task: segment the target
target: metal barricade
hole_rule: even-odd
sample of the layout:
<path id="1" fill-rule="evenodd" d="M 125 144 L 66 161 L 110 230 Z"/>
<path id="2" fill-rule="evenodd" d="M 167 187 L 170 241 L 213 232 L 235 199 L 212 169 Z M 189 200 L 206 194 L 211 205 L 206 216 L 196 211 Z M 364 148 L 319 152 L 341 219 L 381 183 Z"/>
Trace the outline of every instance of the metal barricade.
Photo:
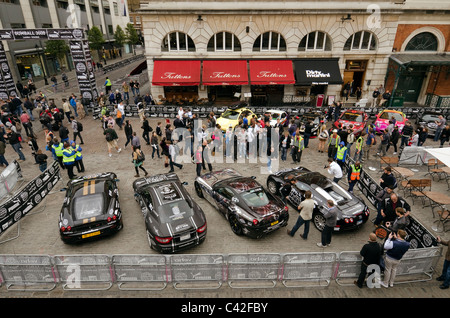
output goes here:
<path id="1" fill-rule="evenodd" d="M 119 289 L 124 290 L 162 290 L 167 286 L 168 278 L 166 257 L 162 255 L 114 255 L 112 258 L 112 262 L 113 272 Z"/>
<path id="2" fill-rule="evenodd" d="M 284 286 L 289 287 L 305 287 L 328 286 L 333 278 L 336 265 L 336 253 L 299 253 L 297 254 L 287 254 L 283 256 L 283 270 L 281 279 Z M 311 282 L 315 282 L 315 284 L 311 284 Z M 325 281 L 325 285 L 321 283 Z"/>
<path id="3" fill-rule="evenodd" d="M 442 255 L 442 248 L 441 246 L 435 247 L 415 249 L 409 249 L 407 253 L 403 256 L 399 265 L 397 269 L 396 279 L 395 283 L 405 283 L 414 282 L 427 281 L 432 279 L 432 275 L 440 258 Z"/>
<path id="4" fill-rule="evenodd" d="M 45 291 L 49 291 L 55 288 L 56 284 L 56 279 L 54 273 L 52 262 L 50 256 L 20 255 L 0 255 L 0 273 L 3 281 L 6 285 L 8 290 Z"/>
<path id="5" fill-rule="evenodd" d="M 224 279 L 224 259 L 223 255 L 195 255 L 186 254 L 182 255 L 174 255 L 169 257 L 170 265 L 169 267 L 171 275 L 171 280 L 175 289 L 217 289 L 222 286 Z"/>
<path id="6" fill-rule="evenodd" d="M 272 288 L 276 286 L 280 274 L 281 266 L 281 255 L 277 254 L 230 254 L 227 259 L 227 279 L 229 287 L 244 288 Z"/>
<path id="7" fill-rule="evenodd" d="M 59 282 L 63 284 L 63 290 L 107 290 L 112 286 L 113 282 L 111 271 L 111 261 L 109 256 L 103 255 L 68 255 L 64 256 L 55 256 L 54 258 L 55 266 L 57 270 Z M 84 286 L 90 286 L 87 288 Z"/>
<path id="8" fill-rule="evenodd" d="M 414 282 L 427 281 L 432 279 L 432 275 L 440 258 L 442 255 L 442 247 L 431 247 L 429 248 L 410 249 L 403 257 L 397 269 L 395 283 L 397 284 Z M 336 283 L 342 286 L 353 284 L 354 279 L 358 278 L 361 268 L 362 257 L 359 254 L 359 252 L 340 252 L 338 259 L 338 263 L 339 265 L 335 276 Z M 383 274 L 380 268 L 380 275 L 382 278 Z"/>
<path id="9" fill-rule="evenodd" d="M 338 267 L 336 270 L 335 280 L 337 284 L 342 286 L 347 285 L 353 284 L 354 280 L 359 277 L 361 269 L 362 258 L 358 252 L 354 251 L 346 251 L 339 253 L 338 260 Z"/>

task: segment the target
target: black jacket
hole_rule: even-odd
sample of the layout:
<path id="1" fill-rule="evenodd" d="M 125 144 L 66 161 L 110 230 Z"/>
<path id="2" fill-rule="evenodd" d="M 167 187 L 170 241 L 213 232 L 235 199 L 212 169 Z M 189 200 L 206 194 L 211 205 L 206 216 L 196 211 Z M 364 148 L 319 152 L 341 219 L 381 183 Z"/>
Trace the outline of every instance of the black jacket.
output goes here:
<path id="1" fill-rule="evenodd" d="M 407 137 L 411 137 L 413 132 L 413 128 L 412 125 L 406 125 L 403 127 L 402 134 L 403 136 Z"/>
<path id="2" fill-rule="evenodd" d="M 409 211 L 411 210 L 410 206 L 403 198 L 399 197 L 398 198 L 397 203 L 394 208 L 394 205 L 390 197 L 385 199 L 382 203 L 382 208 L 385 215 L 383 222 L 394 222 L 397 217 L 395 212 L 395 208 L 400 207 L 401 207 L 406 211 L 404 212 Z"/>
<path id="3" fill-rule="evenodd" d="M 373 242 L 369 241 L 368 243 L 363 246 L 360 252 L 360 254 L 363 258 L 363 262 L 365 265 L 378 264 L 379 264 L 379 261 L 382 254 L 382 250 L 381 246 L 377 241 Z"/>

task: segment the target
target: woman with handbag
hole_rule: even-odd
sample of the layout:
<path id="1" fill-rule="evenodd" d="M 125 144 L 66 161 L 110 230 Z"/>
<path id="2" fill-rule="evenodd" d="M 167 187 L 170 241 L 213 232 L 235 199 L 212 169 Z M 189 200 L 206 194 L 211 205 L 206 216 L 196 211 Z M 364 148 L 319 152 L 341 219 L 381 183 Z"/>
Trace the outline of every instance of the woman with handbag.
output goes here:
<path id="1" fill-rule="evenodd" d="M 132 150 L 133 150 L 132 156 L 133 160 L 132 161 L 134 164 L 135 169 L 136 173 L 135 177 L 139 177 L 139 170 L 140 168 L 143 172 L 144 171 L 146 177 L 148 174 L 148 173 L 144 167 L 142 166 L 145 159 L 145 157 L 142 151 L 138 148 L 134 146 L 132 146 Z"/>
<path id="2" fill-rule="evenodd" d="M 319 142 L 318 151 L 323 153 L 325 149 L 325 144 L 328 139 L 329 136 L 326 125 L 322 120 L 322 124 L 319 130 Z"/>

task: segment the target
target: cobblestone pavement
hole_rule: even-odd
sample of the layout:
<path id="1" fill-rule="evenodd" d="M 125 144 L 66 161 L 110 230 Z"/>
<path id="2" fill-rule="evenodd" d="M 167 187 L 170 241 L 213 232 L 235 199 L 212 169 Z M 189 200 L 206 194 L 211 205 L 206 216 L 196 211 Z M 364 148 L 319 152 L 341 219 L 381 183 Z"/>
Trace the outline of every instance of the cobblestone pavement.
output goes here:
<path id="1" fill-rule="evenodd" d="M 20 220 L 19 237 L 0 244 L 0 254 L 30 254 L 53 255 L 90 254 L 152 254 L 145 236 L 145 227 L 139 207 L 133 198 L 132 183 L 135 179 L 130 147 L 124 148 L 125 138 L 124 131 L 118 130 L 119 143 L 123 150 L 109 158 L 107 154 L 107 146 L 103 136 L 100 121 L 88 116 L 82 120 L 84 126 L 83 137 L 83 158 L 87 174 L 112 171 L 118 174 L 121 205 L 124 217 L 124 229 L 114 236 L 80 245 L 65 245 L 60 241 L 58 229 L 58 217 L 64 193 L 57 191 L 46 198 L 36 210 Z M 106 291 L 65 291 L 59 286 L 49 292 L 17 291 L 8 291 L 5 286 L 0 287 L 0 298 L 139 298 L 143 297 L 158 298 L 258 298 L 262 299 L 316 298 L 449 298 L 450 290 L 440 290 L 434 276 L 431 281 L 399 284 L 390 289 L 360 289 L 355 286 L 339 286 L 333 280 L 328 287 L 320 286 L 309 288 L 288 288 L 278 284 L 275 288 L 239 289 L 223 286 L 217 290 L 179 290 L 170 285 L 161 291 L 120 291 L 115 285 Z M 188 181 L 187 189 L 197 201 L 205 212 L 208 222 L 208 233 L 206 241 L 201 245 L 185 252 L 194 254 L 279 253 L 317 252 L 322 250 L 315 245 L 320 239 L 320 233 L 312 226 L 308 240 L 304 241 L 298 236 L 291 238 L 286 235 L 286 229 L 281 229 L 259 240 L 255 240 L 244 237 L 238 237 L 232 233 L 226 220 L 204 200 L 198 199 L 194 191 L 195 167 L 192 163 L 186 162 L 181 170 L 175 169 L 182 181 Z M 331 252 L 350 251 L 359 251 L 374 228 L 371 222 L 367 222 L 363 227 L 356 231 L 334 234 L 331 246 L 326 250 Z M 313 170 L 326 173 L 323 168 L 328 156 L 317 151 L 318 139 L 311 139 L 309 147 L 303 153 L 301 165 Z M 231 163 L 213 163 L 214 170 L 230 166 L 245 175 L 254 175 L 264 186 L 267 176 L 264 172 L 265 162 L 239 164 Z M 151 146 L 146 146 L 141 137 L 141 142 L 147 158 L 143 166 L 152 174 L 168 172 L 169 168 L 164 168 L 163 159 L 151 159 Z M 39 170 L 32 157 L 28 145 L 24 144 L 24 152 L 27 160 L 21 163 L 25 183 L 39 174 Z M 412 214 L 428 229 L 436 235 L 431 229 L 434 220 L 430 208 L 424 208 L 416 201 L 412 208 Z M 378 168 L 374 171 L 367 169 L 376 180 L 381 176 L 378 160 L 373 156 L 364 166 Z M 433 181 L 433 191 L 447 192 L 446 181 Z M 0 240 L 6 240 L 17 234 L 18 229 L 15 225 L 2 236 Z M 141 132 L 139 118 L 128 118 L 135 131 Z M 16 155 L 8 144 L 5 157 L 9 161 L 16 159 Z M 427 173 L 426 166 L 416 166 L 416 174 L 419 178 Z M 295 167 L 290 158 L 285 162 L 279 162 L 279 168 Z M 38 145 L 44 149 L 45 143 L 43 132 L 38 132 Z M 66 172 L 62 170 L 61 189 L 67 183 L 68 179 Z M 153 128 L 164 119 L 153 119 L 149 122 Z M 291 221 L 296 220 L 296 212 L 291 207 L 290 212 Z M 443 258 L 435 271 L 439 273 L 442 268 Z M 428 138 L 426 145 L 438 144 Z M 441 236 L 448 240 L 450 233 L 448 232 Z M 344 179 L 341 184 L 347 187 Z M 34 126 L 41 126 L 36 121 Z M 147 88 L 143 85 L 142 92 Z M 289 228 L 294 224 L 290 221 Z"/>

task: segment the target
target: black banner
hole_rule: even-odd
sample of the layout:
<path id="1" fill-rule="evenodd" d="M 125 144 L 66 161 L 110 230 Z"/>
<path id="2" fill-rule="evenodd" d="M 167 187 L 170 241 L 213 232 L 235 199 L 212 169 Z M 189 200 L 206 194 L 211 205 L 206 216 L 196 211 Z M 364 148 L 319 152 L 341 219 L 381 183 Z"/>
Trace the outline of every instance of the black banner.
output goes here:
<path id="1" fill-rule="evenodd" d="M 93 70 L 92 64 L 92 60 L 89 49 L 88 41 L 75 41 L 71 40 L 73 41 L 69 41 L 69 45 L 71 52 L 72 57 L 81 94 L 83 99 L 89 100 L 91 104 L 97 100 L 98 96 L 98 92 L 96 87 L 96 83 L 95 76 Z"/>
<path id="2" fill-rule="evenodd" d="M 20 220 L 24 216 L 40 203 L 60 179 L 60 167 L 57 161 L 54 161 L 48 168 L 48 169 L 28 183 L 28 184 L 0 207 L 0 236 L 10 227 Z"/>
<path id="3" fill-rule="evenodd" d="M 436 238 L 417 220 L 412 215 L 408 216 L 409 221 L 405 229 L 408 235 L 409 236 L 405 239 L 410 242 L 412 248 L 424 248 L 438 245 Z M 362 167 L 361 171 L 360 180 L 357 184 L 360 190 L 376 210 L 378 202 L 376 197 L 383 189 Z M 381 225 L 376 231 L 378 237 L 383 238 L 387 236 L 388 230 Z M 348 156 L 346 158 L 346 170 L 348 171 L 350 165 L 354 163 L 353 159 Z M 410 214 L 415 214 L 412 210 Z"/>
<path id="4" fill-rule="evenodd" d="M 17 92 L 11 71 L 3 45 L 0 40 L 0 99 L 6 100 L 11 96 L 17 96 Z"/>
<path id="5" fill-rule="evenodd" d="M 76 39 L 80 40 L 84 38 L 84 33 L 83 29 L 79 28 L 75 29 L 47 29 L 44 28 L 40 29 L 6 29 L 0 30 L 0 40 L 25 40 L 30 39 L 51 40 L 72 39 Z"/>

